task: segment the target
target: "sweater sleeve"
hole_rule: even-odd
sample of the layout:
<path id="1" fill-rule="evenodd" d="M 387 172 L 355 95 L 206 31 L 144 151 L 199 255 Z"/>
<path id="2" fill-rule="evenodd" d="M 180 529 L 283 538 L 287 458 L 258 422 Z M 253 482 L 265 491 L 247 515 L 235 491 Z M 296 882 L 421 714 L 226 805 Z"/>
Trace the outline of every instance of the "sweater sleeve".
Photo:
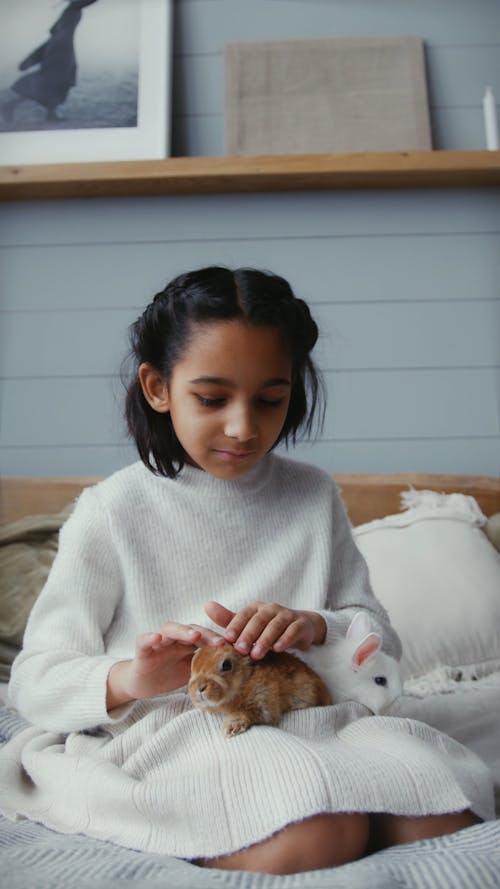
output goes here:
<path id="1" fill-rule="evenodd" d="M 331 579 L 325 609 L 320 611 L 327 624 L 326 642 L 332 641 L 339 635 L 344 636 L 350 623 L 356 612 L 363 610 L 368 611 L 376 632 L 381 635 L 383 651 L 399 660 L 401 656 L 401 643 L 397 634 L 391 625 L 387 612 L 375 596 L 371 586 L 367 565 L 355 542 L 347 513 L 336 484 L 333 482 L 333 493 L 331 527 Z"/>
<path id="2" fill-rule="evenodd" d="M 113 711 L 113 718 L 106 711 L 106 682 L 110 667 L 120 659 L 106 655 L 104 639 L 122 592 L 119 563 L 114 551 L 106 515 L 100 506 L 95 489 L 88 489 L 82 493 L 72 514 L 61 530 L 58 552 L 45 586 L 41 592 L 28 621 L 22 649 L 13 664 L 9 688 L 9 700 L 27 720 L 49 731 L 66 732 L 88 729 L 123 718 L 133 705 Z"/>

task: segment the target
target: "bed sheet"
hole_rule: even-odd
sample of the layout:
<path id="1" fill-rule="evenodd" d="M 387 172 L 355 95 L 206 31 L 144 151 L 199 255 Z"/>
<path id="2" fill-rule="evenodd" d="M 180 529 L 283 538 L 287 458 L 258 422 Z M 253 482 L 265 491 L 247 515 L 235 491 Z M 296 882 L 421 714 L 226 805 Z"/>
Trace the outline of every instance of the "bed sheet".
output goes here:
<path id="1" fill-rule="evenodd" d="M 281 876 L 203 869 L 182 860 L 139 852 L 79 835 L 69 836 L 53 833 L 40 825 L 25 821 L 19 823 L 7 822 L 0 817 L 0 864 L 4 886 L 14 889 L 156 889 L 290 889 L 428 889 L 498 889 L 500 868 L 500 821 L 487 822 L 441 838 L 391 848 L 343 866 L 306 873 Z"/>

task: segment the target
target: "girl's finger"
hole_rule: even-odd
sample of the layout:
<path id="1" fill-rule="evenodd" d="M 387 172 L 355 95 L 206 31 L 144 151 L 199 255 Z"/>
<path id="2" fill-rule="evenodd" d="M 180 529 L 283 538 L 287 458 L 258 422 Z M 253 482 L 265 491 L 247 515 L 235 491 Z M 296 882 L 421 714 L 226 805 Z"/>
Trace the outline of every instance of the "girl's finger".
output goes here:
<path id="1" fill-rule="evenodd" d="M 272 643 L 278 638 L 286 625 L 280 625 L 279 632 L 273 632 L 272 625 L 275 618 L 264 612 L 259 611 L 251 617 L 238 638 L 234 643 L 234 647 L 242 653 L 248 653 L 258 641 L 262 641 L 262 645 L 266 646 L 266 639 L 272 639 Z"/>
<path id="2" fill-rule="evenodd" d="M 256 607 L 238 637 L 234 643 L 235 648 L 242 653 L 248 653 L 252 646 L 260 640 L 264 633 L 268 634 L 262 640 L 263 651 L 256 651 L 257 657 L 266 652 L 277 639 L 286 627 L 294 618 L 294 612 L 274 603 L 253 603 Z M 246 608 L 236 616 L 246 618 Z M 227 631 L 224 637 L 228 638 Z"/>
<path id="3" fill-rule="evenodd" d="M 224 642 L 224 637 L 220 634 L 208 628 L 197 625 L 192 625 L 200 635 L 196 642 L 197 646 L 205 644 L 216 646 Z"/>
<path id="4" fill-rule="evenodd" d="M 136 641 L 136 657 L 145 657 L 152 650 L 154 646 L 159 647 L 161 643 L 162 639 L 161 633 L 144 633 L 139 636 Z"/>
<path id="5" fill-rule="evenodd" d="M 186 625 L 171 621 L 167 621 L 162 627 L 160 633 L 165 644 L 169 644 L 175 642 L 183 642 L 191 644 L 199 640 L 201 633 L 200 628 L 192 625 Z"/>
<path id="6" fill-rule="evenodd" d="M 263 603 L 255 602 L 239 611 L 228 624 L 224 633 L 224 638 L 228 641 L 234 643 L 238 640 L 252 619 L 258 612 Z M 246 633 L 245 638 L 240 641 L 243 643 L 252 644 L 257 636 Z"/>
<path id="7" fill-rule="evenodd" d="M 208 617 L 217 625 L 221 627 L 227 627 L 230 622 L 235 616 L 235 612 L 215 601 L 209 601 L 205 606 L 205 611 Z"/>
<path id="8" fill-rule="evenodd" d="M 312 644 L 314 637 L 314 628 L 311 622 L 304 616 L 299 616 L 286 628 L 282 634 L 273 645 L 274 651 L 283 651 L 289 648 L 307 649 Z"/>
<path id="9" fill-rule="evenodd" d="M 162 626 L 161 633 L 164 647 L 177 643 L 199 646 L 204 644 L 213 645 L 219 644 L 223 641 L 223 637 L 219 634 L 207 628 L 194 624 L 186 625 L 173 622 L 167 622 Z"/>
<path id="10" fill-rule="evenodd" d="M 280 641 L 284 636 L 286 644 L 288 639 L 295 639 L 296 633 L 292 630 L 298 624 L 292 612 L 284 610 L 275 615 L 264 627 L 253 643 L 249 653 L 254 659 L 258 659 L 262 657 Z M 234 647 L 238 648 L 239 640 Z"/>

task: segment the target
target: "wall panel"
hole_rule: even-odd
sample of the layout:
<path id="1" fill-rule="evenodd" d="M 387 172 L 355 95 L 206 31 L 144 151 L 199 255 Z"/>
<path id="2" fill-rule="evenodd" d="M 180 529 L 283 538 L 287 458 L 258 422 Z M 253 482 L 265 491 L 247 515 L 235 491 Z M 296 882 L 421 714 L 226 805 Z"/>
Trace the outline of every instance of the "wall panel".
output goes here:
<path id="1" fill-rule="evenodd" d="M 406 302 L 493 300 L 499 299 L 500 261 L 500 233 L 377 235 L 309 236 L 306 231 L 302 237 L 281 234 L 265 237 L 232 236 L 178 241 L 174 239 L 143 244 L 138 242 L 29 246 L 0 250 L 3 311 L 94 309 L 127 307 L 140 309 L 173 275 L 187 268 L 214 264 L 261 267 L 287 274 L 298 294 L 315 303 Z"/>

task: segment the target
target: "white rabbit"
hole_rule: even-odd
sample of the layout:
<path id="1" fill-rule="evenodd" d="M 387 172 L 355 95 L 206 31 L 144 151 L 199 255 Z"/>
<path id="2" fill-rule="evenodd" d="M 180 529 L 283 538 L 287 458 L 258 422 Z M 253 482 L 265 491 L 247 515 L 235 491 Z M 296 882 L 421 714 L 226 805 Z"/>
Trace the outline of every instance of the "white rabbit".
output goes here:
<path id="1" fill-rule="evenodd" d="M 340 637 L 331 643 L 312 647 L 307 651 L 305 659 L 322 678 L 331 694 L 333 703 L 344 701 L 355 701 L 361 703 L 375 714 L 379 714 L 387 710 L 392 703 L 402 693 L 402 684 L 398 662 L 395 659 L 380 650 L 382 642 L 380 635 L 375 632 L 367 612 L 357 612 L 352 620 L 345 637 Z"/>

